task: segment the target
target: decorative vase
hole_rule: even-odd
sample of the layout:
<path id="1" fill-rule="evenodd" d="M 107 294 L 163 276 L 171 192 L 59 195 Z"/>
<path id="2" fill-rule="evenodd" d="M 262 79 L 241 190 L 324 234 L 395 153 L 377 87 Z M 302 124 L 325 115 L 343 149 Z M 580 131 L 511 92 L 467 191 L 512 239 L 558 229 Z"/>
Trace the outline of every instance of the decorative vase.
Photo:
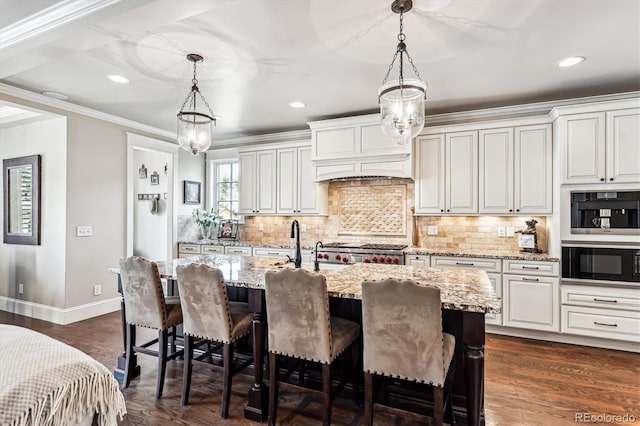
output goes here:
<path id="1" fill-rule="evenodd" d="M 200 226 L 199 224 L 201 234 L 203 239 L 205 240 L 209 240 L 209 239 L 211 232 L 212 225 L 207 225 L 201 224 Z"/>

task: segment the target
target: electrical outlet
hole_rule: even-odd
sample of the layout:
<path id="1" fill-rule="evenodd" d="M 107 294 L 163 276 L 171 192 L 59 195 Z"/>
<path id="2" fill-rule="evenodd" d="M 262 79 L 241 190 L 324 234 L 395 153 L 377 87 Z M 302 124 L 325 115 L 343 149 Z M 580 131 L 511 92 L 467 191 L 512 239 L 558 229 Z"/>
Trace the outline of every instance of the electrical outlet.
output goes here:
<path id="1" fill-rule="evenodd" d="M 24 284 L 20 283 L 19 284 L 18 289 L 18 293 L 21 294 L 25 293 L 24 292 Z"/>
<path id="2" fill-rule="evenodd" d="M 505 237 L 506 235 L 505 227 L 498 227 L 498 231 L 497 233 L 498 237 Z"/>
<path id="3" fill-rule="evenodd" d="M 427 229 L 427 234 L 430 235 L 437 235 L 438 233 L 438 227 L 436 226 L 428 226 Z"/>
<path id="4" fill-rule="evenodd" d="M 260 231 L 264 231 L 264 225 L 263 223 L 259 223 L 258 226 L 258 227 Z"/>
<path id="5" fill-rule="evenodd" d="M 515 235 L 515 228 L 513 227 L 507 227 L 506 229 L 506 233 L 507 237 L 514 237 Z"/>
<path id="6" fill-rule="evenodd" d="M 92 236 L 92 226 L 77 226 L 76 231 L 76 236 L 81 237 L 87 237 Z"/>
<path id="7" fill-rule="evenodd" d="M 94 285 L 93 290 L 93 292 L 94 296 L 98 296 L 102 294 L 102 289 L 101 285 Z"/>
<path id="8" fill-rule="evenodd" d="M 306 224 L 302 224 L 301 227 L 301 232 L 303 232 L 303 233 L 307 231 L 307 229 Z"/>

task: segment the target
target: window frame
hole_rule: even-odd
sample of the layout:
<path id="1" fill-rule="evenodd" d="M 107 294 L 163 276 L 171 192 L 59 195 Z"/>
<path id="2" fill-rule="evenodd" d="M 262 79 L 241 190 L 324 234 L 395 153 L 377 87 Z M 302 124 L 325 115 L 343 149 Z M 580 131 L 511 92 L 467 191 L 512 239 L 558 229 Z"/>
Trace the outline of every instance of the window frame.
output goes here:
<path id="1" fill-rule="evenodd" d="M 219 209 L 218 188 L 219 190 L 218 173 L 219 167 L 222 165 L 232 164 L 232 170 L 236 167 L 239 177 L 239 158 L 226 158 L 224 159 L 220 159 L 210 160 L 209 174 L 208 182 L 211 188 L 210 193 L 210 198 L 211 202 L 209 208 Z M 236 217 L 231 217 L 230 219 L 239 221 L 239 223 L 244 223 L 244 216 L 238 214 Z M 240 190 L 238 180 L 238 194 Z M 239 203 L 239 195 L 237 200 Z"/>

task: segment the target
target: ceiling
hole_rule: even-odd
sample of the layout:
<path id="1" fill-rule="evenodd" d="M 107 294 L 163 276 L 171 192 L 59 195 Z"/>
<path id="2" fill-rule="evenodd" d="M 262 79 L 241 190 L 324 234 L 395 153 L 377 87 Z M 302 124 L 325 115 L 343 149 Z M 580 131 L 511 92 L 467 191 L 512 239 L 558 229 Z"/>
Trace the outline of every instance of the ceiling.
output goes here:
<path id="1" fill-rule="evenodd" d="M 70 102 L 174 132 L 177 112 L 189 91 L 193 68 L 184 56 L 195 52 L 206 58 L 197 68 L 200 89 L 219 119 L 215 134 L 220 138 L 306 128 L 308 121 L 377 111 L 377 92 L 395 51 L 399 20 L 390 10 L 391 0 L 0 0 L 0 81 L 35 92 L 54 91 L 67 95 Z M 406 45 L 423 80 L 427 81 L 427 114 L 640 90 L 640 0 L 453 0 L 442 9 L 435 8 L 448 0 L 414 0 L 414 8 L 405 15 Z M 586 62 L 571 68 L 558 68 L 557 61 L 572 54 L 586 57 Z M 105 78 L 113 73 L 129 78 L 129 84 L 117 84 Z M 287 104 L 294 100 L 305 102 L 307 108 L 293 109 Z"/>

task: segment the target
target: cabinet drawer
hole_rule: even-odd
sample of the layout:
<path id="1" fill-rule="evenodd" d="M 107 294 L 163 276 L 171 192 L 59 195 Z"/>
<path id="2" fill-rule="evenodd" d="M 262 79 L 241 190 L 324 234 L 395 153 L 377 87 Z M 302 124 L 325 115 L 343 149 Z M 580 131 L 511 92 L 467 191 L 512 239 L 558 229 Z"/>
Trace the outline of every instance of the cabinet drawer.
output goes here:
<path id="1" fill-rule="evenodd" d="M 238 255 L 251 256 L 252 254 L 252 248 L 250 247 L 244 247 L 226 246 L 225 249 L 225 254 L 231 254 Z"/>
<path id="2" fill-rule="evenodd" d="M 430 256 L 428 255 L 406 255 L 405 258 L 406 265 L 424 267 L 429 267 L 430 265 Z"/>
<path id="3" fill-rule="evenodd" d="M 292 249 L 270 248 L 268 247 L 263 247 L 259 248 L 253 248 L 253 256 L 274 257 L 283 257 L 288 255 L 290 256 L 294 256 L 294 250 Z"/>
<path id="4" fill-rule="evenodd" d="M 594 308 L 577 306 L 562 306 L 562 332 L 570 334 L 574 334 L 620 340 L 638 342 L 640 338 L 640 313 L 607 309 Z"/>
<path id="5" fill-rule="evenodd" d="M 196 244 L 179 244 L 179 253 L 192 254 L 198 254 L 201 252 L 200 249 L 200 245 Z"/>
<path id="6" fill-rule="evenodd" d="M 431 266 L 436 267 L 454 267 L 468 269 L 479 269 L 491 272 L 501 272 L 501 263 L 500 259 L 486 258 L 455 257 L 431 256 Z"/>
<path id="7" fill-rule="evenodd" d="M 594 307 L 598 308 L 628 310 L 640 312 L 640 292 L 634 289 L 581 286 L 563 285 L 561 291 L 563 305 L 570 305 Z"/>
<path id="8" fill-rule="evenodd" d="M 202 246 L 202 253 L 205 254 L 224 254 L 224 246 Z"/>
<path id="9" fill-rule="evenodd" d="M 503 260 L 504 273 L 512 273 L 532 275 L 536 275 L 559 276 L 559 262 L 536 261 L 516 260 Z"/>

